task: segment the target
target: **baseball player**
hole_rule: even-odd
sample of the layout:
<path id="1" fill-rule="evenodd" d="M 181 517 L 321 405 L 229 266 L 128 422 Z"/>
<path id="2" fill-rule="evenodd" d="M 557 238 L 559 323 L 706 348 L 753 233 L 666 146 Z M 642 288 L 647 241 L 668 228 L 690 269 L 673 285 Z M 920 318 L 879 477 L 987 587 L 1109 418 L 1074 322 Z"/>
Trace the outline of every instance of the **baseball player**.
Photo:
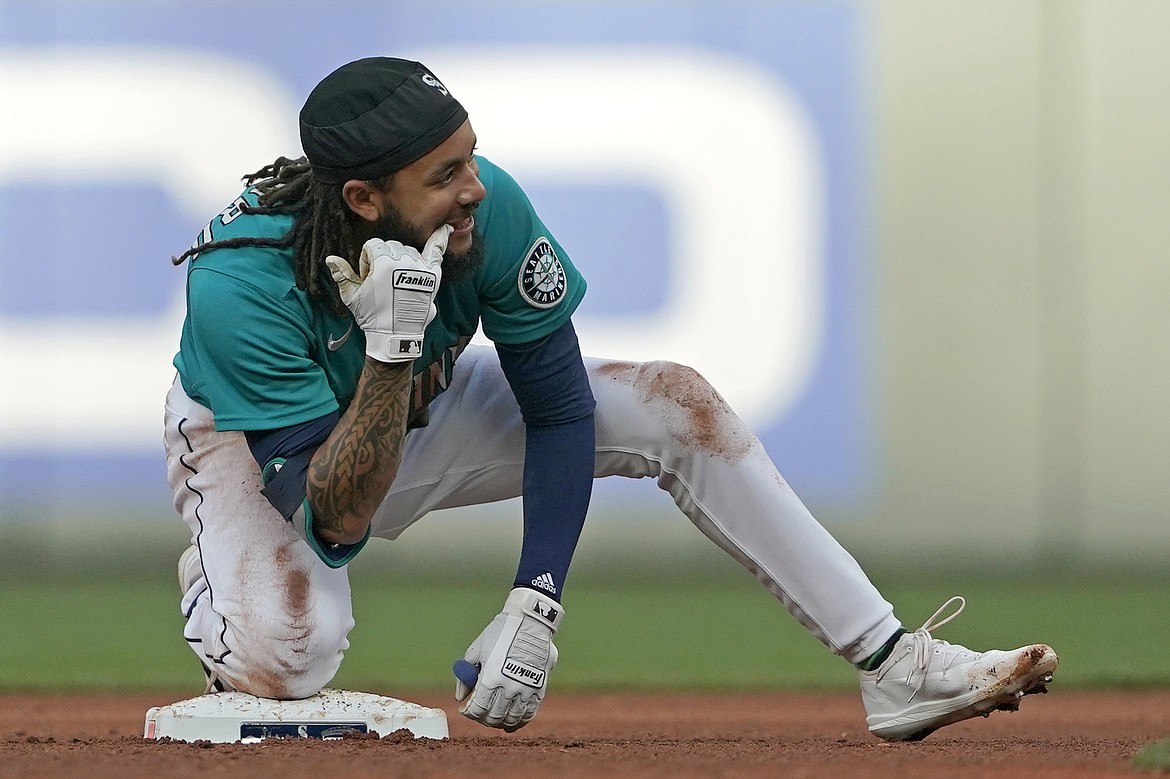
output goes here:
<path id="1" fill-rule="evenodd" d="M 179 561 L 185 637 L 207 670 L 208 689 L 234 689 L 277 700 L 310 697 L 335 677 L 353 622 L 346 565 L 372 536 L 393 539 L 431 510 L 522 497 L 524 530 L 518 570 L 502 605 L 456 664 L 456 697 L 465 716 L 491 727 L 514 731 L 536 715 L 558 656 L 552 639 L 563 623 L 566 578 L 588 507 L 594 477 L 652 477 L 701 531 L 748 570 L 822 643 L 857 667 L 870 731 L 889 740 L 917 740 L 941 726 L 999 708 L 1014 709 L 1026 693 L 1045 690 L 1058 658 L 1046 644 L 979 653 L 935 639 L 930 632 L 962 611 L 963 599 L 952 599 L 917 631 L 907 632 L 855 561 L 810 514 L 777 471 L 756 437 L 698 372 L 672 362 L 623 362 L 582 357 L 571 319 L 587 284 L 512 177 L 476 152 L 476 134 L 464 108 L 436 76 L 417 62 L 375 56 L 343 65 L 315 86 L 299 115 L 304 158 L 282 159 L 245 178 L 247 189 L 210 222 L 176 264 L 187 261 L 187 311 L 165 415 L 168 474 L 176 506 L 191 530 L 192 544 Z M 494 347 L 469 345 L 480 326 Z"/>

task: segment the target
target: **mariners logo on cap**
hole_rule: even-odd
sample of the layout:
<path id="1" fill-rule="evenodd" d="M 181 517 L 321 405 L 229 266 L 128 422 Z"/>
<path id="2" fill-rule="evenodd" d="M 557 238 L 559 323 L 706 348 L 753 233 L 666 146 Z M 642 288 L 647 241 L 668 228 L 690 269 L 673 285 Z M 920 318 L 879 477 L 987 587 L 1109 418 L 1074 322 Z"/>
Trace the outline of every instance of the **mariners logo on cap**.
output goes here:
<path id="1" fill-rule="evenodd" d="M 429 73 L 424 73 L 421 77 L 424 83 L 436 89 L 446 96 L 450 96 L 447 89 L 439 80 Z"/>
<path id="2" fill-rule="evenodd" d="M 548 238 L 540 237 L 527 253 L 518 275 L 518 289 L 524 300 L 536 308 L 547 309 L 556 306 L 565 296 L 567 285 L 565 271 Z"/>

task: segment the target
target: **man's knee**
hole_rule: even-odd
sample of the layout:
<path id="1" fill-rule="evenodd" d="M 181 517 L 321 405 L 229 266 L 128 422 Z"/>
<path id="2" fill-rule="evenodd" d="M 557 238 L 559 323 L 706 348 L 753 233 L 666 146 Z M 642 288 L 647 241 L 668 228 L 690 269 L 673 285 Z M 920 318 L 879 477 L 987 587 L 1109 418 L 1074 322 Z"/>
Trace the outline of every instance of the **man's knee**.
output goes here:
<path id="1" fill-rule="evenodd" d="M 708 403 L 715 399 L 722 400 L 709 382 L 696 370 L 689 366 L 665 360 L 656 360 L 645 362 L 634 362 L 616 361 L 602 363 L 593 369 L 598 379 L 612 382 L 632 388 L 640 402 L 662 405 L 690 407 L 698 403 Z"/>
<path id="2" fill-rule="evenodd" d="M 254 635 L 241 640 L 239 648 L 227 662 L 231 671 L 228 680 L 233 688 L 264 698 L 293 699 L 310 697 L 325 688 L 336 674 L 349 643 L 345 638 L 346 630 L 318 626 L 304 629 L 283 639 L 260 635 Z"/>
<path id="3" fill-rule="evenodd" d="M 354 624 L 349 607 L 335 610 L 319 608 L 283 626 L 253 625 L 247 630 L 237 632 L 235 657 L 225 659 L 232 672 L 228 681 L 238 690 L 261 697 L 281 699 L 300 699 L 315 695 L 334 678 L 348 645 L 347 634 Z"/>
<path id="4" fill-rule="evenodd" d="M 641 363 L 618 362 L 602 364 L 595 369 L 599 379 L 626 385 L 634 392 L 620 408 L 612 408 L 616 435 L 642 434 L 646 450 L 661 448 L 663 454 L 676 456 L 711 455 L 732 461 L 746 457 L 755 442 L 755 437 L 712 385 L 694 368 L 674 362 L 661 360 Z"/>

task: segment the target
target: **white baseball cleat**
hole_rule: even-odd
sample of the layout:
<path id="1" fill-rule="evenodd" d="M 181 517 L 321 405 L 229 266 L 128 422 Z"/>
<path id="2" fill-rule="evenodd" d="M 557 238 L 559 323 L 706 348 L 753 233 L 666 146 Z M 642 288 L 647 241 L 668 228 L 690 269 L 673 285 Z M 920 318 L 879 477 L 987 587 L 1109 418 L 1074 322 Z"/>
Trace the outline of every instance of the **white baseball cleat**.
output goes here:
<path id="1" fill-rule="evenodd" d="M 203 574 L 199 552 L 198 548 L 193 543 L 180 555 L 177 568 L 181 593 L 185 594 Z"/>
<path id="2" fill-rule="evenodd" d="M 1058 664 L 1058 657 L 1050 646 L 1036 644 L 1009 651 L 993 650 L 979 653 L 932 637 L 930 631 L 954 619 L 965 608 L 965 599 L 955 595 L 918 629 L 901 637 L 888 658 L 876 670 L 860 672 L 861 689 L 869 730 L 882 739 L 893 741 L 919 741 L 940 727 L 977 716 L 988 716 L 992 710 L 1016 711 L 1023 695 L 1047 692 L 1046 686 Z M 958 602 L 958 609 L 940 621 L 939 617 L 952 603 Z"/>
<path id="3" fill-rule="evenodd" d="M 185 595 L 204 574 L 199 549 L 192 543 L 181 555 L 178 561 L 177 571 L 181 594 Z M 201 660 L 201 664 L 206 680 L 204 694 L 227 691 L 229 687 L 219 678 L 218 674 Z"/>

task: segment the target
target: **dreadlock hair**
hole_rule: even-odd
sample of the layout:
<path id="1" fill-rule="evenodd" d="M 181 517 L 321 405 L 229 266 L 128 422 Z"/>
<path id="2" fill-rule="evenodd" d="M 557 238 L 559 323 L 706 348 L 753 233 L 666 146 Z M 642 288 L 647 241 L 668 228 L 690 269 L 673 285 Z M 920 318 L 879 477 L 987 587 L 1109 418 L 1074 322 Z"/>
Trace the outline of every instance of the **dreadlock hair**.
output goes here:
<path id="1" fill-rule="evenodd" d="M 258 206 L 240 203 L 241 213 L 264 215 L 291 215 L 294 219 L 292 228 L 282 238 L 243 237 L 223 239 L 195 245 L 171 261 L 176 266 L 199 254 L 217 249 L 255 246 L 293 249 L 296 285 L 321 305 L 342 316 L 348 313 L 324 261 L 331 254 L 353 259 L 358 252 L 349 209 L 343 198 L 341 184 L 327 184 L 316 179 L 307 158 L 291 159 L 281 156 L 274 162 L 242 178 L 247 186 L 254 186 L 259 194 Z M 387 187 L 391 176 L 365 182 L 380 189 Z"/>

